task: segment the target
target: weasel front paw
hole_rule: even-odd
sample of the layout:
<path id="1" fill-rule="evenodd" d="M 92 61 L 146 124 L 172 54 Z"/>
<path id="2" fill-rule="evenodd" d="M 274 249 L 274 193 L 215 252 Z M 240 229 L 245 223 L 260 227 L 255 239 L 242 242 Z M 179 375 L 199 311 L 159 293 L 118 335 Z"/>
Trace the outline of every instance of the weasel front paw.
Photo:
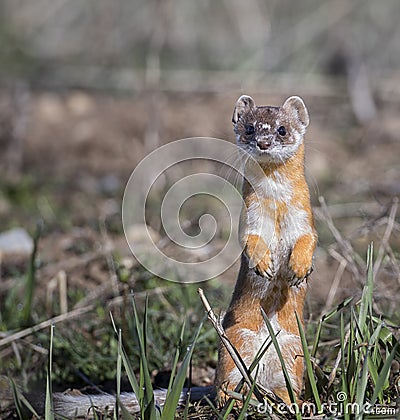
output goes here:
<path id="1" fill-rule="evenodd" d="M 289 280 L 289 284 L 292 288 L 294 286 L 298 287 L 303 281 L 308 279 L 309 275 L 312 273 L 313 269 L 312 265 L 305 274 L 304 276 L 299 276 L 298 274 L 294 273 L 292 277 Z"/>
<path id="2" fill-rule="evenodd" d="M 273 263 L 270 250 L 263 240 L 257 235 L 249 235 L 244 251 L 247 256 L 249 260 L 249 268 L 254 269 L 257 274 L 263 277 L 270 279 L 274 276 Z"/>
<path id="3" fill-rule="evenodd" d="M 293 275 L 289 281 L 290 286 L 297 286 L 305 280 L 306 280 L 311 273 L 313 269 L 312 265 L 313 259 L 313 255 L 316 243 L 316 236 L 312 234 L 308 234 L 299 238 L 296 242 L 293 248 L 290 256 L 289 265 Z"/>
<path id="4" fill-rule="evenodd" d="M 264 259 L 260 261 L 255 265 L 252 267 L 251 262 L 250 264 L 250 268 L 255 268 L 254 269 L 257 275 L 259 275 L 266 278 L 271 279 L 274 277 L 273 263 L 270 257 L 268 262 L 267 263 Z"/>

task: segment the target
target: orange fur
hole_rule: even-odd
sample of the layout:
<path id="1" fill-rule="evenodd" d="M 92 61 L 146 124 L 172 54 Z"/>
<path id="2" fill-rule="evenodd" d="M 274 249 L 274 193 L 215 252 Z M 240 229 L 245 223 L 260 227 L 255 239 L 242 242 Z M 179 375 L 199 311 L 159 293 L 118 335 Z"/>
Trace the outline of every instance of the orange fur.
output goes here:
<path id="1" fill-rule="evenodd" d="M 296 243 L 292 251 L 289 263 L 290 267 L 299 278 L 306 276 L 309 268 L 312 264 L 312 259 L 315 246 L 315 239 L 312 234 L 308 234 L 299 238 Z"/>

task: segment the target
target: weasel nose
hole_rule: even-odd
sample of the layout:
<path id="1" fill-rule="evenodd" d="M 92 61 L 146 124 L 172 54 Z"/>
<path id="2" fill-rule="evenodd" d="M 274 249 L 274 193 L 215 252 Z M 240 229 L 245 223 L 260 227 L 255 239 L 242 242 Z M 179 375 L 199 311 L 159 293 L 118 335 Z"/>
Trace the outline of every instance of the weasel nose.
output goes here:
<path id="1" fill-rule="evenodd" d="M 257 146 L 262 150 L 268 149 L 270 147 L 272 143 L 272 139 L 268 137 L 264 137 L 257 140 Z"/>

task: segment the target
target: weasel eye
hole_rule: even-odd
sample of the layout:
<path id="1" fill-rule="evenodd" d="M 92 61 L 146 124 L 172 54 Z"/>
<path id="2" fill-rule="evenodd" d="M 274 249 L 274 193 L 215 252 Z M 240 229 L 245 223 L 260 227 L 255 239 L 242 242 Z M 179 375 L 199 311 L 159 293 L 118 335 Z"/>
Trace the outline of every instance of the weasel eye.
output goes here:
<path id="1" fill-rule="evenodd" d="M 246 133 L 246 135 L 249 135 L 254 134 L 255 130 L 254 126 L 251 124 L 247 124 L 244 126 Z"/>
<path id="2" fill-rule="evenodd" d="M 286 128 L 284 126 L 280 126 L 277 130 L 277 131 L 280 136 L 285 136 L 287 132 L 286 133 Z"/>

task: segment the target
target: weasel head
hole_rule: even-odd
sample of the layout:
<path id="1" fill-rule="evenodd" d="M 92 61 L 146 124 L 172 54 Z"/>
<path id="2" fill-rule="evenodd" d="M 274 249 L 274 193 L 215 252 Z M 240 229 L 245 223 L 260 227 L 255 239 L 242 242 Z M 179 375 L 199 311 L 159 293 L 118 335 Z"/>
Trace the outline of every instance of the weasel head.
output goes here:
<path id="1" fill-rule="evenodd" d="M 297 96 L 292 96 L 287 99 L 281 107 L 265 106 L 256 106 L 255 101 L 250 96 L 242 95 L 237 101 L 232 118 L 238 146 L 251 155 L 260 163 L 283 163 L 295 155 L 300 146 L 303 142 L 303 137 L 309 124 L 309 118 L 307 109 L 302 99 Z"/>

